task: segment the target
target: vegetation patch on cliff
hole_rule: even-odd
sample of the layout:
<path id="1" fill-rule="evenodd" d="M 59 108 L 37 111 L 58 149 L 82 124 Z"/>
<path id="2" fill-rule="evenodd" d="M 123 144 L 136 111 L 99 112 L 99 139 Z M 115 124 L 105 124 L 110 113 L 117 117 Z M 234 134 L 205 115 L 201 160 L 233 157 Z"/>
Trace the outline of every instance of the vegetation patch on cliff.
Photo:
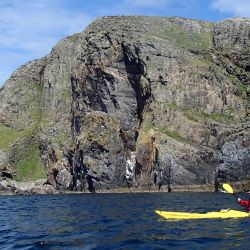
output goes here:
<path id="1" fill-rule="evenodd" d="M 178 106 L 175 104 L 166 104 L 167 108 L 178 111 L 182 112 L 188 119 L 193 121 L 195 122 L 199 122 L 203 120 L 212 120 L 221 123 L 226 123 L 230 122 L 230 123 L 234 121 L 234 110 L 233 108 L 229 108 L 227 109 L 223 112 L 214 112 L 210 113 L 203 111 L 197 110 L 193 108 L 182 107 Z"/>
<path id="2" fill-rule="evenodd" d="M 187 143 L 191 143 L 191 141 L 184 137 L 177 131 L 169 128 L 170 127 L 165 126 L 159 127 L 152 124 L 153 125 L 151 125 L 148 124 L 143 127 L 143 130 L 147 135 L 151 133 L 152 134 L 155 132 L 153 131 L 157 131 L 163 134 L 164 134 L 169 137 L 180 142 Z"/>
<path id="3" fill-rule="evenodd" d="M 32 145 L 23 157 L 24 158 L 19 159 L 16 164 L 16 176 L 13 178 L 18 181 L 34 181 L 39 179 L 43 179 L 47 177 L 45 169 L 41 161 L 39 156 L 39 152 L 38 148 L 33 145 Z"/>
<path id="4" fill-rule="evenodd" d="M 169 137 L 181 142 L 190 143 L 192 142 L 181 135 L 181 134 L 174 130 L 172 130 L 167 127 L 162 127 L 158 130 L 160 130 L 160 132 L 165 134 Z"/>
<path id="5" fill-rule="evenodd" d="M 184 48 L 188 48 L 192 49 L 199 50 L 206 54 L 207 53 L 212 42 L 212 33 L 210 32 L 199 32 L 195 31 L 187 30 L 183 27 L 180 25 L 176 24 L 172 24 L 171 28 L 167 29 L 165 34 L 167 39 L 177 45 Z"/>
<path id="6" fill-rule="evenodd" d="M 247 86 L 241 83 L 238 83 L 237 85 L 237 89 L 240 96 L 242 96 L 246 95 L 247 91 Z"/>
<path id="7" fill-rule="evenodd" d="M 26 136 L 31 133 L 31 130 L 33 129 L 28 129 L 20 131 L 18 131 L 14 129 L 7 127 L 4 125 L 0 123 L 0 139 L 1 137 L 0 144 L 0 149 L 6 149 L 10 146 L 18 139 L 22 137 Z"/>

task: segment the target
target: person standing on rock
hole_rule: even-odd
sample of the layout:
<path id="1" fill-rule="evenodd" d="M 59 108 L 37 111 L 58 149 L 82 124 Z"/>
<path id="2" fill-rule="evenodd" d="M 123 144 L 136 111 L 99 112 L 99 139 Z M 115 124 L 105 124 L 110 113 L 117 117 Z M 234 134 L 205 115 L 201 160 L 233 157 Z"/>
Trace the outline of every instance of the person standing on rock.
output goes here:
<path id="1" fill-rule="evenodd" d="M 161 187 L 163 183 L 163 171 L 161 168 L 160 171 L 157 176 L 157 180 L 159 192 L 161 189 Z"/>

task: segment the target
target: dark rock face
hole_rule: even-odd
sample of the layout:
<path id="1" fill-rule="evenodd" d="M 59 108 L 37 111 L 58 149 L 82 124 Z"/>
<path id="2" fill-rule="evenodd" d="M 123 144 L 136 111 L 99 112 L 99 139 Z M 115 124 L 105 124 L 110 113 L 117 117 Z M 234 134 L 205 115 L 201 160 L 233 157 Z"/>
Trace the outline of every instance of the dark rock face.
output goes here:
<path id="1" fill-rule="evenodd" d="M 14 73 L 0 92 L 0 135 L 7 131 L 13 135 L 0 146 L 0 165 L 3 170 L 15 174 L 24 159 L 20 159 L 14 165 L 10 160 L 16 145 L 25 150 L 26 137 L 36 139 L 35 146 L 46 170 L 48 183 L 61 190 L 88 190 L 94 193 L 96 189 L 128 186 L 149 187 L 161 183 L 171 185 L 209 184 L 214 182 L 219 172 L 227 172 L 225 177 L 227 181 L 245 181 L 250 175 L 249 123 L 250 43 L 249 35 L 250 19 L 232 19 L 217 23 L 211 23 L 180 18 L 146 17 L 105 17 L 95 21 L 82 33 L 66 38 L 58 43 L 49 55 L 42 59 L 26 64 Z"/>

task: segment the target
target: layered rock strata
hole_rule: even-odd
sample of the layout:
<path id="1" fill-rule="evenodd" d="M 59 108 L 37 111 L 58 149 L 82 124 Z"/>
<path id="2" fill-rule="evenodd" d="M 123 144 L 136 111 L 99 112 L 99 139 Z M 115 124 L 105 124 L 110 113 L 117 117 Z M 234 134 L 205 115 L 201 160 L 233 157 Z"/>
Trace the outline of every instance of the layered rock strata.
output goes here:
<path id="1" fill-rule="evenodd" d="M 236 18 L 214 23 L 183 18 L 147 17 L 102 17 L 89 25 L 84 32 L 65 38 L 56 45 L 48 56 L 28 63 L 15 71 L 0 91 L 0 163 L 2 178 L 13 178 L 18 181 L 26 181 L 47 178 L 47 183 L 61 190 L 95 191 L 100 188 L 141 187 L 149 188 L 156 185 L 175 185 L 210 184 L 215 182 L 217 188 L 219 182 L 224 181 L 243 183 L 245 189 L 249 188 L 250 172 L 249 96 L 250 70 L 250 20 L 245 18 Z"/>

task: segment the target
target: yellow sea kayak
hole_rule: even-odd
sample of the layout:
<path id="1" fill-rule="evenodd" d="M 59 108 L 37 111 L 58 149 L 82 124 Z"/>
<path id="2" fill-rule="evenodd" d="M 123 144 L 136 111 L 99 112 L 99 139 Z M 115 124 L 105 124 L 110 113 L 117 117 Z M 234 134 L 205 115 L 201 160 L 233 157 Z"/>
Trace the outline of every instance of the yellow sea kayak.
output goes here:
<path id="1" fill-rule="evenodd" d="M 198 219 L 204 219 L 223 218 L 237 218 L 250 217 L 250 213 L 234 210 L 230 210 L 224 209 L 226 210 L 221 210 L 216 212 L 198 213 L 177 212 L 173 212 L 163 211 L 156 210 L 155 212 L 161 216 L 167 219 L 176 220 Z"/>

